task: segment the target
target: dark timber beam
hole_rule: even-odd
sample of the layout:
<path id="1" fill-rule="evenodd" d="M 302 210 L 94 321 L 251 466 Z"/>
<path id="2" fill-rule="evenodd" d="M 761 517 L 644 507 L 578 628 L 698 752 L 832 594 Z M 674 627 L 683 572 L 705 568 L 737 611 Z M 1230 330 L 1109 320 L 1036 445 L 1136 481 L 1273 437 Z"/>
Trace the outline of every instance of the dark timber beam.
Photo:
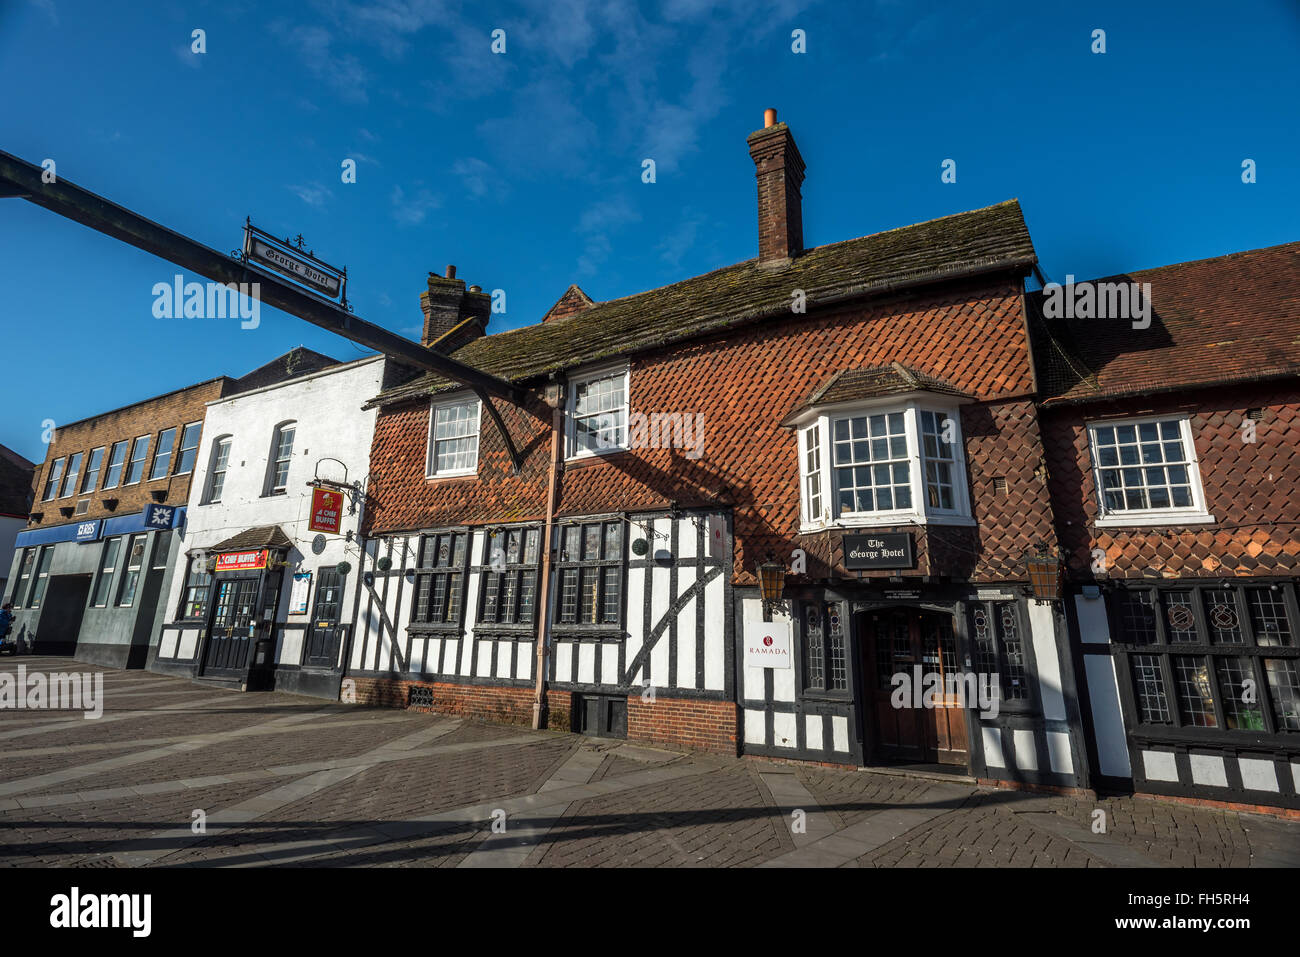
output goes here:
<path id="1" fill-rule="evenodd" d="M 19 197 L 219 283 L 260 283 L 260 301 L 378 352 L 468 386 L 477 393 L 490 395 L 517 406 L 524 402 L 524 389 L 429 349 L 373 323 L 358 318 L 332 302 L 177 233 L 61 178 L 48 183 L 42 181 L 42 168 L 0 150 L 0 197 Z M 507 435 L 506 440 L 517 463 L 518 459 Z M 493 420 L 501 422 L 493 409 Z"/>
<path id="2" fill-rule="evenodd" d="M 0 150 L 0 198 L 22 198 L 62 216 L 141 249 L 218 283 L 258 283 L 260 301 L 385 355 L 470 387 L 484 402 L 490 416 L 502 436 L 516 474 L 522 468 L 522 459 L 489 396 L 522 407 L 525 393 L 519 387 L 439 353 L 349 313 L 346 309 L 261 269 L 207 247 L 61 178 L 45 183 L 42 168 Z"/>

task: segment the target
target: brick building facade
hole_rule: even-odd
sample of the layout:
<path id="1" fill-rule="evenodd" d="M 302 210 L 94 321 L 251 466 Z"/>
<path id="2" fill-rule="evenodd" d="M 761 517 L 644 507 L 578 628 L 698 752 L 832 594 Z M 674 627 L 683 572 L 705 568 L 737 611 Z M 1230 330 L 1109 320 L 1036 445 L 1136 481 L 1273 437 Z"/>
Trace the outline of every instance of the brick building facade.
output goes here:
<path id="1" fill-rule="evenodd" d="M 5 600 L 14 603 L 14 633 L 26 648 L 42 654 L 71 654 L 82 660 L 118 667 L 143 667 L 163 614 L 159 602 L 171 572 L 201 440 L 206 402 L 315 366 L 324 358 L 300 348 L 240 378 L 219 377 L 68 424 L 54 427 L 44 462 L 37 468 L 34 500 L 25 529 L 20 533 Z"/>
<path id="2" fill-rule="evenodd" d="M 851 764 L 898 760 L 951 763 L 984 778 L 1073 787 L 1086 777 L 1064 618 L 1050 604 L 1027 597 L 1026 552 L 1056 547 L 1023 288 L 1036 256 L 1015 201 L 847 242 L 802 249 L 802 162 L 788 127 L 774 122 L 749 138 L 758 182 L 759 257 L 649 293 L 598 304 L 572 286 L 540 324 L 457 343 L 455 358 L 527 387 L 528 401 L 500 413 L 523 458 L 516 472 L 499 434 L 472 393 L 425 375 L 380 394 L 371 465 L 365 570 L 373 576 L 350 651 L 350 687 L 357 698 L 527 722 L 543 700 L 552 726 L 711 749 Z M 893 707 L 896 674 L 945 683 L 927 705 Z M 982 707 L 964 707 L 965 676 L 998 671 Z M 782 595 L 776 606 L 761 601 L 758 568 L 780 564 Z M 431 277 L 449 321 L 468 310 L 444 293 L 448 277 Z M 864 564 L 858 556 L 876 540 L 893 556 Z M 767 640 L 786 652 L 769 661 L 753 648 Z"/>
<path id="3" fill-rule="evenodd" d="M 1300 621 L 1296 587 L 1300 572 L 1300 507 L 1293 494 L 1300 470 L 1300 242 L 1079 284 L 1149 284 L 1151 313 L 1148 319 L 1047 320 L 1041 294 L 1031 301 L 1043 386 L 1042 411 L 1055 515 L 1066 559 L 1069 610 L 1097 784 L 1238 805 L 1300 806 Z"/>

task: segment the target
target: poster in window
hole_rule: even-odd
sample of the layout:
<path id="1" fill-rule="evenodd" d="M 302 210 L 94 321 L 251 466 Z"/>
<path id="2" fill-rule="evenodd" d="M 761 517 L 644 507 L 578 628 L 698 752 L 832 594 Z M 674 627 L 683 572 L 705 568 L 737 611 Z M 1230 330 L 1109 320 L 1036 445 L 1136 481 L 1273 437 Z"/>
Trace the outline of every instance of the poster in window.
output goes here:
<path id="1" fill-rule="evenodd" d="M 311 571 L 304 573 L 294 573 L 290 599 L 289 615 L 303 615 L 307 614 L 312 575 Z"/>

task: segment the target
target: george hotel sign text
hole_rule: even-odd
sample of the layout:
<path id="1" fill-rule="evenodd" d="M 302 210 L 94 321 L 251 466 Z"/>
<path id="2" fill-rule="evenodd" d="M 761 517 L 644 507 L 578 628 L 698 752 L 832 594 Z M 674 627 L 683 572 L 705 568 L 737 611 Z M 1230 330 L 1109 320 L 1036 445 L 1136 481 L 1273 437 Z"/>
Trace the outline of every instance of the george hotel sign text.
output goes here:
<path id="1" fill-rule="evenodd" d="M 844 566 L 848 569 L 909 569 L 915 567 L 915 554 L 913 536 L 909 533 L 880 533 L 864 535 L 843 535 Z"/>

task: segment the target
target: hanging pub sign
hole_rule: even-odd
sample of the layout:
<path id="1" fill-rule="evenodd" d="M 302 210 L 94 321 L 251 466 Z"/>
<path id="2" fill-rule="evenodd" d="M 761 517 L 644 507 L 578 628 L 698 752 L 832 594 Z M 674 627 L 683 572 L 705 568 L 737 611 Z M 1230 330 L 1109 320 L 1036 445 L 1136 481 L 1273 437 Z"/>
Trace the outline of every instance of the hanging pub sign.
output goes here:
<path id="1" fill-rule="evenodd" d="M 345 295 L 346 271 L 335 268 L 314 257 L 311 251 L 303 249 L 304 240 L 300 234 L 294 242 L 288 239 L 280 240 L 251 225 L 251 220 L 245 227 L 244 258 L 246 262 L 267 268 L 296 281 L 331 299 L 343 299 Z"/>
<path id="2" fill-rule="evenodd" d="M 308 527 L 310 531 L 338 534 L 343 497 L 341 492 L 325 488 L 315 488 L 312 493 L 311 510 Z"/>
<path id="3" fill-rule="evenodd" d="M 864 535 L 843 535 L 844 566 L 849 570 L 870 569 L 909 569 L 915 567 L 915 554 L 913 536 L 909 533 L 877 533 Z"/>
<path id="4" fill-rule="evenodd" d="M 264 549 L 255 551 L 222 553 L 218 555 L 215 570 L 219 572 L 226 571 L 258 570 L 267 568 L 268 551 Z"/>

